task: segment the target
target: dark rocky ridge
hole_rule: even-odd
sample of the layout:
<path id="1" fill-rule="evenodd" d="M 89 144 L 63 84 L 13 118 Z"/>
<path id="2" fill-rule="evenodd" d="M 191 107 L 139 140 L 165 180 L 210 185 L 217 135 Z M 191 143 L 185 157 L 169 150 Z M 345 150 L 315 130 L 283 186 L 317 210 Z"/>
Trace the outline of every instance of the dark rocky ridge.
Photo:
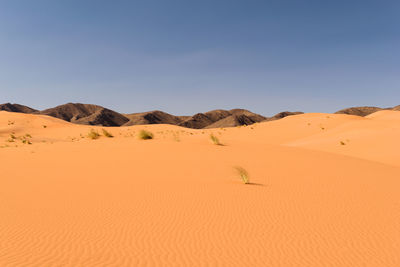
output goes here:
<path id="1" fill-rule="evenodd" d="M 300 111 L 295 112 L 283 111 L 285 112 L 281 112 L 271 117 L 266 119 L 268 121 L 278 120 L 284 118 L 288 116 L 303 114 L 305 113 L 303 112 L 298 112 Z"/>
<path id="2" fill-rule="evenodd" d="M 364 107 L 353 107 L 340 110 L 334 113 L 337 114 L 345 114 L 350 115 L 363 116 L 363 117 L 378 111 L 383 110 L 382 108 L 376 107 L 362 106 Z"/>
<path id="3" fill-rule="evenodd" d="M 170 124 L 177 125 L 184 120 L 176 116 L 169 114 L 168 113 L 156 110 L 156 111 L 143 112 L 143 113 L 124 114 L 124 116 L 128 118 L 129 120 L 128 122 L 123 125 L 126 126 L 137 125 L 152 124 Z"/>
<path id="4" fill-rule="evenodd" d="M 72 123 L 90 125 L 115 126 L 123 126 L 153 124 L 171 124 L 194 129 L 211 128 L 231 127 L 243 125 L 249 125 L 258 122 L 274 120 L 283 118 L 287 116 L 300 114 L 303 112 L 281 112 L 272 117 L 268 118 L 244 109 L 220 110 L 214 110 L 203 113 L 198 113 L 192 116 L 175 116 L 159 110 L 140 113 L 126 114 L 121 114 L 112 110 L 96 105 L 76 103 L 69 103 L 41 111 L 36 110 L 23 105 L 7 103 L 0 105 L 0 110 L 12 112 L 16 112 L 47 115 L 58 118 Z"/>
<path id="5" fill-rule="evenodd" d="M 0 104 L 0 111 L 16 112 L 21 113 L 34 113 L 39 111 L 32 108 L 22 105 L 16 104 L 6 103 L 4 104 Z"/>
<path id="6" fill-rule="evenodd" d="M 74 123 L 80 124 L 91 125 L 114 126 L 119 126 L 123 125 L 129 121 L 129 119 L 121 114 L 97 105 L 84 104 L 76 103 L 69 103 L 41 111 L 40 114 L 46 115 L 58 118 L 67 121 Z"/>

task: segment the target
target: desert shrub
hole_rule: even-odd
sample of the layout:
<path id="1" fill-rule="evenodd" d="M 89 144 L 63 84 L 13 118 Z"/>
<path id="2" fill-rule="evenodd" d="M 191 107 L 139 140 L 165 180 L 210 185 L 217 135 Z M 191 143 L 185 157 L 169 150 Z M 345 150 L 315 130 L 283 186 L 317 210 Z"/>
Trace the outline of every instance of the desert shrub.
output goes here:
<path id="1" fill-rule="evenodd" d="M 110 138 L 114 137 L 111 133 L 104 129 L 102 129 L 103 135 L 106 137 Z"/>
<path id="2" fill-rule="evenodd" d="M 91 129 L 87 136 L 88 138 L 94 140 L 99 138 L 100 136 L 100 134 L 98 132 L 93 129 Z"/>
<path id="3" fill-rule="evenodd" d="M 32 145 L 30 144 L 32 144 L 28 139 L 24 138 L 22 140 L 23 145 L 24 144 Z"/>
<path id="4" fill-rule="evenodd" d="M 140 138 L 138 139 L 145 140 L 153 139 L 154 137 L 153 133 L 150 132 L 145 130 L 141 130 L 139 133 L 138 137 Z"/>
<path id="5" fill-rule="evenodd" d="M 210 137 L 211 140 L 213 144 L 218 145 L 224 145 L 219 141 L 218 137 L 214 136 L 216 135 L 211 134 Z"/>
<path id="6" fill-rule="evenodd" d="M 250 183 L 249 179 L 249 175 L 247 171 L 247 169 L 246 171 L 243 167 L 237 166 L 235 167 L 234 167 L 240 178 L 244 184 L 248 184 Z"/>
<path id="7" fill-rule="evenodd" d="M 27 138 L 31 138 L 31 135 L 27 134 L 25 135 L 20 137 L 17 139 L 21 140 L 22 143 L 25 144 L 31 145 L 32 144 L 30 140 Z"/>

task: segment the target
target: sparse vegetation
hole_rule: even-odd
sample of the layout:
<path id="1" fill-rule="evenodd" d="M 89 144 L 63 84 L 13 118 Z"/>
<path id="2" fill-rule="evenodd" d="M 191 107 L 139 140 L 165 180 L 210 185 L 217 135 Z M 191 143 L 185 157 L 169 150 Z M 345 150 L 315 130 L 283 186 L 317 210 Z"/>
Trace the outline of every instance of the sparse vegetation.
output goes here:
<path id="1" fill-rule="evenodd" d="M 154 137 L 153 133 L 150 132 L 145 130 L 141 130 L 139 133 L 138 137 L 140 138 L 138 139 L 145 140 L 153 139 Z"/>
<path id="2" fill-rule="evenodd" d="M 104 129 L 102 129 L 103 135 L 106 137 L 110 138 L 114 137 L 111 133 Z"/>
<path id="3" fill-rule="evenodd" d="M 42 124 L 43 128 L 47 128 L 47 125 L 43 125 Z"/>
<path id="4" fill-rule="evenodd" d="M 240 178 L 244 184 L 248 184 L 250 183 L 249 176 L 248 172 L 243 167 L 237 166 L 235 167 L 234 167 Z"/>
<path id="5" fill-rule="evenodd" d="M 341 146 L 342 145 L 346 145 L 347 144 L 343 141 L 340 141 Z"/>
<path id="6" fill-rule="evenodd" d="M 23 144 L 26 144 L 30 145 L 33 144 L 29 141 L 31 140 L 29 140 L 25 137 L 24 136 L 21 140 Z"/>
<path id="7" fill-rule="evenodd" d="M 16 133 L 12 133 L 11 135 L 10 133 L 10 138 L 7 139 L 7 142 L 16 142 L 14 141 L 19 140 L 24 144 L 30 144 L 28 145 L 32 144 L 30 140 L 27 138 L 31 138 L 33 137 L 29 134 L 27 134 L 23 136 L 18 137 L 14 134 Z"/>
<path id="8" fill-rule="evenodd" d="M 99 138 L 100 136 L 100 134 L 98 132 L 93 129 L 91 129 L 87 136 L 88 138 L 94 140 Z"/>
<path id="9" fill-rule="evenodd" d="M 216 135 L 211 134 L 210 137 L 210 138 L 213 143 L 213 144 L 221 146 L 224 145 L 219 141 L 218 137 L 214 136 Z"/>
<path id="10" fill-rule="evenodd" d="M 29 134 L 27 134 L 21 137 L 19 137 L 19 138 L 23 144 L 27 144 L 30 145 L 32 144 L 30 140 L 27 138 L 31 138 L 33 137 Z"/>

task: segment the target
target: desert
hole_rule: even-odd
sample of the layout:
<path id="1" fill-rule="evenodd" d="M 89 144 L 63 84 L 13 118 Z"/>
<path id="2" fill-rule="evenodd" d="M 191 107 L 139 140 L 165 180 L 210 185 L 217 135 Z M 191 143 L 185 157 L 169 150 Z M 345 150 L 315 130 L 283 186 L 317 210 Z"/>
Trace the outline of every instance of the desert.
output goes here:
<path id="1" fill-rule="evenodd" d="M 75 124 L 45 115 L 0 111 L 1 202 L 0 207 L 0 266 L 400 266 L 400 206 L 400 111 L 380 110 L 364 117 L 344 114 L 310 113 L 293 115 L 278 120 L 261 122 L 250 125 L 204 129 L 193 129 L 167 124 L 140 125 L 113 127 Z M 245 184 L 234 168 L 239 167 L 247 171 L 249 183 Z M 142 130 L 152 134 L 152 138 L 139 138 Z M 212 142 L 210 136 L 216 137 L 218 143 Z"/>
<path id="2" fill-rule="evenodd" d="M 362 1 L 203 0 L 199 1 L 181 0 L 112 1 L 98 0 L 4 0 L 0 6 L 0 267 L 400 267 L 400 0 Z"/>

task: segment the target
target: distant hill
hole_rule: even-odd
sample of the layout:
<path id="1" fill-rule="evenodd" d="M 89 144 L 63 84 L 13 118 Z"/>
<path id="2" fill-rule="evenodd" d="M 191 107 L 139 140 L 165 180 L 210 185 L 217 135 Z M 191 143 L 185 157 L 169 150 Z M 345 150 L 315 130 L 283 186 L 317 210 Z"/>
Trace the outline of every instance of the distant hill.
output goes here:
<path id="1" fill-rule="evenodd" d="M 192 116 L 191 116 L 179 124 L 177 125 L 184 127 L 198 129 L 204 128 L 211 124 L 215 122 L 212 118 L 203 113 L 198 113 Z"/>
<path id="2" fill-rule="evenodd" d="M 192 116 L 176 116 L 160 111 L 153 111 L 141 113 L 125 114 L 125 116 L 130 120 L 123 126 L 147 124 L 171 124 L 189 128 L 199 129 L 206 128 L 229 127 L 240 125 L 248 125 L 265 120 L 265 117 L 243 109 L 235 109 L 231 110 L 214 110 L 203 113 L 198 113 Z"/>
<path id="3" fill-rule="evenodd" d="M 397 106 L 393 108 L 391 109 L 395 111 L 400 111 L 400 105 Z"/>
<path id="4" fill-rule="evenodd" d="M 74 103 L 69 103 L 41 111 L 40 114 L 46 115 L 58 118 L 67 121 L 74 123 L 81 124 L 91 125 L 114 126 L 120 126 L 128 122 L 129 120 L 128 118 L 116 112 L 97 105 Z"/>
<path id="5" fill-rule="evenodd" d="M 258 114 L 253 113 L 247 110 L 241 109 L 234 109 L 230 110 L 215 110 L 204 113 L 199 113 L 187 118 L 182 122 L 178 125 L 184 127 L 197 129 L 206 128 L 234 127 L 240 125 L 248 125 L 252 124 L 256 122 L 260 122 L 266 119 L 265 117 Z"/>
<path id="6" fill-rule="evenodd" d="M 292 115 L 303 114 L 303 112 L 293 112 L 287 111 L 281 112 L 271 117 L 265 117 L 244 109 L 239 109 L 225 110 L 219 109 L 197 114 L 190 116 L 177 116 L 158 110 L 139 113 L 125 114 L 121 114 L 112 110 L 97 105 L 76 103 L 69 103 L 41 111 L 19 104 L 4 103 L 6 104 L 0 104 L 0 111 L 15 112 L 46 115 L 58 118 L 73 123 L 91 125 L 114 126 L 124 126 L 154 124 L 170 124 L 195 129 L 212 128 L 233 127 L 243 125 L 250 125 L 258 122 L 278 120 Z M 352 107 L 337 111 L 335 114 L 344 114 L 360 116 L 365 116 L 384 109 L 391 110 L 400 111 L 400 105 L 392 108 L 383 108 L 370 106 Z"/>
<path id="7" fill-rule="evenodd" d="M 58 118 L 72 123 L 90 125 L 115 126 L 124 126 L 154 124 L 171 124 L 194 129 L 211 128 L 233 127 L 241 125 L 250 125 L 257 122 L 267 121 L 280 119 L 292 115 L 301 114 L 301 112 L 289 112 L 287 111 L 279 113 L 272 117 L 268 118 L 244 109 L 239 109 L 225 110 L 219 109 L 197 114 L 190 116 L 177 116 L 158 110 L 139 113 L 125 114 L 121 114 L 112 110 L 97 105 L 76 103 L 69 103 L 40 111 L 22 105 L 7 103 L 0 105 L 0 110 L 15 112 L 29 113 L 46 115 Z"/>
<path id="8" fill-rule="evenodd" d="M 236 115 L 231 115 L 223 119 L 217 121 L 205 127 L 206 128 L 215 128 L 232 127 L 244 125 L 250 125 L 261 121 L 256 121 L 247 116 L 243 114 L 240 114 Z"/>
<path id="9" fill-rule="evenodd" d="M 376 107 L 365 106 L 361 107 L 353 107 L 340 110 L 334 113 L 337 114 L 344 114 L 360 116 L 366 116 L 375 112 L 382 110 L 382 108 Z"/>
<path id="10" fill-rule="evenodd" d="M 129 121 L 128 122 L 123 125 L 125 126 L 137 125 L 152 124 L 169 124 L 178 125 L 181 121 L 182 123 L 182 119 L 176 116 L 160 111 L 156 110 L 156 111 L 145 112 L 141 113 L 125 114 L 123 115 L 129 119 Z"/>
<path id="11" fill-rule="evenodd" d="M 23 105 L 17 104 L 6 103 L 4 104 L 0 104 L 0 110 L 11 112 L 26 113 L 34 113 L 39 111 L 32 108 Z"/>
<path id="12" fill-rule="evenodd" d="M 303 114 L 305 113 L 303 112 L 295 112 L 283 111 L 285 112 L 281 112 L 273 116 L 266 119 L 268 121 L 278 120 L 284 118 L 288 116 Z"/>

